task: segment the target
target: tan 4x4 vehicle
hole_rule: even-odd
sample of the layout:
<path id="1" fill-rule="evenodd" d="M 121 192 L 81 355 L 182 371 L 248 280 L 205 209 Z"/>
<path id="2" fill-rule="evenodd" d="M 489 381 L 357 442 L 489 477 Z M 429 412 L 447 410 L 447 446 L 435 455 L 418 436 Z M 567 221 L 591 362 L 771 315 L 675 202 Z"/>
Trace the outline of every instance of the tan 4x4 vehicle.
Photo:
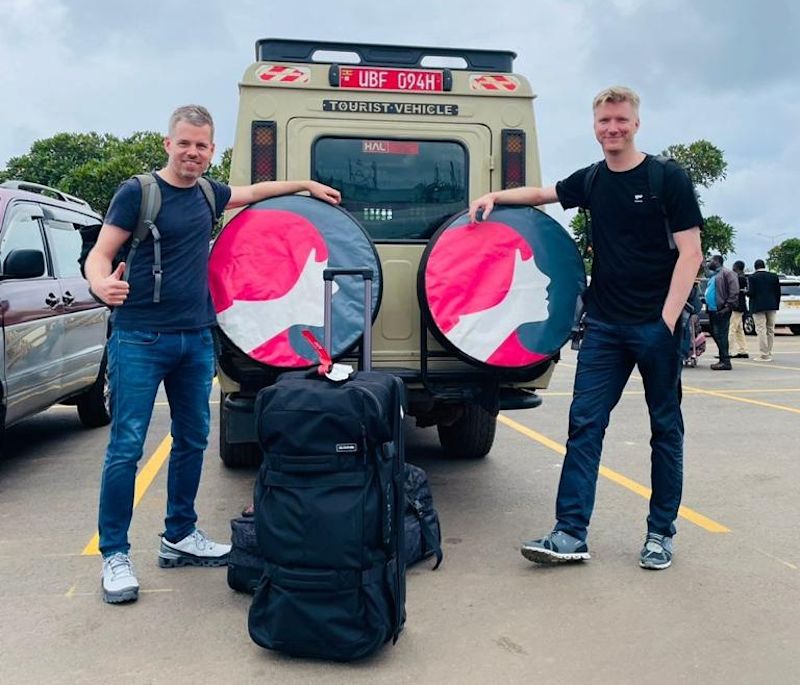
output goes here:
<path id="1" fill-rule="evenodd" d="M 514 52 L 467 50 L 266 39 L 256 43 L 256 62 L 247 69 L 240 84 L 239 112 L 230 175 L 232 185 L 271 180 L 313 178 L 342 190 L 342 204 L 366 229 L 379 253 L 383 282 L 382 302 L 373 328 L 374 368 L 390 370 L 405 380 L 410 412 L 421 426 L 437 426 L 442 447 L 456 457 L 481 457 L 488 453 L 495 437 L 497 410 L 537 407 L 542 401 L 534 390 L 547 387 L 554 363 L 541 364 L 536 379 L 526 381 L 463 362 L 441 347 L 427 329 L 420 312 L 417 278 L 420 261 L 431 236 L 448 218 L 466 209 L 469 200 L 491 190 L 541 183 L 530 85 L 523 76 L 513 73 Z M 253 427 L 253 400 L 257 390 L 274 381 L 275 375 L 236 350 L 223 336 L 218 362 L 222 400 L 220 404 L 220 456 L 227 465 L 249 464 L 260 460 Z"/>
<path id="2" fill-rule="evenodd" d="M 104 354 L 108 323 L 109 309 L 93 299 L 78 263 L 82 245 L 80 227 L 102 224 L 102 218 L 84 201 L 52 188 L 22 181 L 6 181 L 0 185 L 0 309 L 2 364 L 0 371 L 1 414 L 0 429 L 0 455 L 5 428 L 57 403 L 76 404 L 82 424 L 91 428 L 109 423 Z"/>

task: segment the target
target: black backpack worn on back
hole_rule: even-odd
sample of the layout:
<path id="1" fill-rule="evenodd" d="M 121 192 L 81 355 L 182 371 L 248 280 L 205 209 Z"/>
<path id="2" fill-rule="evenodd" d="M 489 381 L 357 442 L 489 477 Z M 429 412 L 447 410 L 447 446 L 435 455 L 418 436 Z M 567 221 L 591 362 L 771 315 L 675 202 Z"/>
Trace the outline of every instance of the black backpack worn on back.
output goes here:
<path id="1" fill-rule="evenodd" d="M 154 173 L 135 175 L 141 187 L 141 199 L 137 224 L 130 238 L 112 261 L 112 270 L 116 268 L 120 262 L 125 261 L 126 267 L 123 280 L 128 281 L 132 262 L 139 244 L 151 235 L 154 242 L 154 262 L 153 266 L 154 286 L 153 302 L 159 303 L 163 276 L 161 261 L 160 233 L 155 222 L 161 207 L 161 192 Z M 102 225 L 93 225 L 80 228 L 82 244 L 79 262 L 81 274 L 85 277 L 85 262 L 89 253 L 96 243 L 100 233 Z M 211 209 L 213 222 L 217 219 L 215 194 L 209 181 L 203 177 L 199 177 L 198 184 Z"/>

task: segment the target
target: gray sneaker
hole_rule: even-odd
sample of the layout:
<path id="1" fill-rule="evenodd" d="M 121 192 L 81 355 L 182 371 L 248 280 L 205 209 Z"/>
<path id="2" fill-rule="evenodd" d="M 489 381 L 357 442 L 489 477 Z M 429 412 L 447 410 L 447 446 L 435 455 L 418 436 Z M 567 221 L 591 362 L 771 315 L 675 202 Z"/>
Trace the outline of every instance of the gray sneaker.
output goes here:
<path id="1" fill-rule="evenodd" d="M 648 532 L 644 545 L 641 551 L 639 564 L 641 568 L 652 570 L 661 570 L 667 568 L 671 565 L 673 550 L 672 538 L 652 532 Z"/>
<path id="2" fill-rule="evenodd" d="M 138 597 L 139 585 L 130 557 L 126 554 L 120 552 L 103 559 L 101 582 L 104 601 L 111 604 L 137 601 Z"/>
<path id="3" fill-rule="evenodd" d="M 204 532 L 196 528 L 195 531 L 176 543 L 172 543 L 162 535 L 158 561 L 160 567 L 165 568 L 184 566 L 204 566 L 209 567 L 226 566 L 231 548 L 231 545 L 214 542 L 208 538 Z"/>
<path id="4" fill-rule="evenodd" d="M 530 561 L 547 564 L 581 561 L 590 559 L 587 543 L 562 531 L 554 531 L 542 538 L 523 543 L 521 550 L 522 555 Z"/>

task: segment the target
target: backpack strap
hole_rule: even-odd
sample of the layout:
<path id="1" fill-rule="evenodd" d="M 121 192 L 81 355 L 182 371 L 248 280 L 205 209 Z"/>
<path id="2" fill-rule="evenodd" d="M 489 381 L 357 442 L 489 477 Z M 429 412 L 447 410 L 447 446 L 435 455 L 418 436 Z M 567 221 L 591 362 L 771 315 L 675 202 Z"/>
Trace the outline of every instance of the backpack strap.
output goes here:
<path id="1" fill-rule="evenodd" d="M 155 279 L 153 301 L 156 303 L 160 302 L 160 297 L 162 278 L 161 260 L 160 233 L 154 222 L 160 210 L 161 202 L 161 196 L 160 189 L 154 175 L 155 174 L 140 174 L 135 176 L 141 188 L 141 199 L 137 226 L 133 233 L 126 261 L 126 267 L 123 279 L 127 282 L 130 272 L 130 266 L 139 245 L 148 235 L 152 235 L 154 243 L 154 262 L 152 270 Z"/>
<path id="2" fill-rule="evenodd" d="M 439 567 L 443 559 L 443 553 L 438 539 L 434 531 L 425 518 L 422 505 L 418 500 L 414 500 L 407 495 L 405 496 L 407 508 L 412 510 L 420 526 L 420 530 L 427 547 L 436 556 L 436 562 L 432 569 L 435 570 Z"/>
<path id="3" fill-rule="evenodd" d="M 196 180 L 207 201 L 211 210 L 212 216 L 212 225 L 217 222 L 216 197 L 213 188 L 209 180 L 205 177 L 201 176 Z"/>
<path id="4" fill-rule="evenodd" d="M 584 217 L 586 229 L 587 241 L 587 252 L 591 249 L 592 241 L 592 236 L 591 217 L 589 209 L 589 203 L 590 193 L 598 173 L 601 162 L 596 162 L 589 167 L 584 179 L 584 201 L 579 207 L 579 213 Z"/>
<path id="5" fill-rule="evenodd" d="M 668 243 L 671 250 L 677 249 L 670 226 L 667 211 L 663 199 L 664 181 L 666 165 L 672 161 L 671 158 L 661 155 L 651 155 L 648 165 L 648 183 L 652 201 L 657 203 L 659 211 L 662 215 Z"/>

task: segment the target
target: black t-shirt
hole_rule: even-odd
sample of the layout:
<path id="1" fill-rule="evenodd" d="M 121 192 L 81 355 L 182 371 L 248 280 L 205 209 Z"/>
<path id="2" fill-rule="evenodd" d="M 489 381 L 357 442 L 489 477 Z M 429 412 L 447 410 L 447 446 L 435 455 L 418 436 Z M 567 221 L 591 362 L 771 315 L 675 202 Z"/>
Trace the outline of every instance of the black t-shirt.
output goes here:
<path id="1" fill-rule="evenodd" d="M 679 251 L 670 248 L 660 204 L 650 192 L 647 164 L 659 164 L 649 154 L 641 164 L 626 172 L 612 172 L 602 161 L 591 188 L 590 197 L 585 199 L 585 178 L 591 167 L 583 168 L 556 184 L 556 189 L 559 200 L 564 209 L 586 205 L 591 211 L 593 264 L 586 305 L 588 315 L 611 323 L 634 324 L 654 321 L 660 318 Z M 677 163 L 670 161 L 665 167 L 662 203 L 666 210 L 671 231 L 675 233 L 702 225 L 702 218 L 690 178 Z"/>
<path id="2" fill-rule="evenodd" d="M 154 280 L 152 269 L 154 263 L 153 240 L 148 237 L 138 246 L 129 275 L 130 293 L 124 304 L 113 311 L 113 326 L 124 329 L 169 332 L 195 330 L 213 325 L 216 319 L 208 284 L 208 255 L 212 227 L 218 217 L 212 217 L 210 207 L 198 184 L 186 189 L 172 186 L 155 173 L 161 193 L 161 208 L 154 222 L 161 235 L 161 260 L 163 272 L 160 303 L 153 303 Z M 106 215 L 104 222 L 132 232 L 136 227 L 141 199 L 141 187 L 136 179 L 129 179 L 119 186 Z M 214 189 L 217 213 L 221 214 L 229 200 L 231 192 L 228 186 L 209 179 Z"/>

